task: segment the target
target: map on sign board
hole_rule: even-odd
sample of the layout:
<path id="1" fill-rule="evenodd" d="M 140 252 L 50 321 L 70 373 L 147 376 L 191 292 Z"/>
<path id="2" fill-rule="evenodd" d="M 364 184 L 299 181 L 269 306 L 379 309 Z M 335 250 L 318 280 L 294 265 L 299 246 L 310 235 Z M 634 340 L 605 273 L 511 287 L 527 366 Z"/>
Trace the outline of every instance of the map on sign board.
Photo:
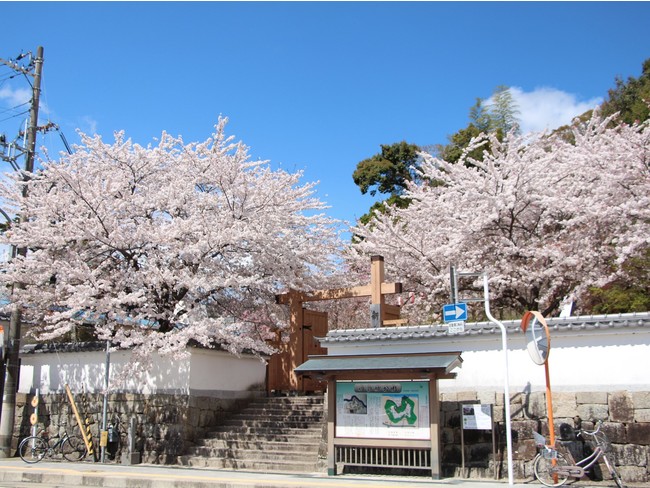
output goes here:
<path id="1" fill-rule="evenodd" d="M 382 398 L 383 408 L 387 418 L 384 424 L 396 427 L 403 426 L 417 426 L 418 416 L 418 408 L 419 401 L 417 395 L 386 395 Z"/>

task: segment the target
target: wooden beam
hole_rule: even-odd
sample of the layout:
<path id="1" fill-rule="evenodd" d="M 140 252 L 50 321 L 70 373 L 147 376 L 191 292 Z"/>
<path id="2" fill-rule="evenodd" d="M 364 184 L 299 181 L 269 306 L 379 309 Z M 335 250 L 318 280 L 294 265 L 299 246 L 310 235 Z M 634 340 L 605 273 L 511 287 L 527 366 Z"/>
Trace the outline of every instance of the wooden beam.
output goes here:
<path id="1" fill-rule="evenodd" d="M 391 319 L 387 320 L 383 320 L 383 325 L 388 326 L 390 326 L 403 325 L 408 323 L 408 319 Z"/>
<path id="2" fill-rule="evenodd" d="M 362 297 L 368 297 L 372 296 L 372 292 L 371 285 L 365 285 L 353 287 L 324 290 L 318 290 L 311 293 L 300 292 L 293 290 L 282 294 L 276 295 L 276 303 L 281 304 L 288 304 L 291 296 L 303 302 L 320 301 L 338 299 Z M 397 294 L 402 293 L 402 283 L 381 283 L 381 294 Z"/>

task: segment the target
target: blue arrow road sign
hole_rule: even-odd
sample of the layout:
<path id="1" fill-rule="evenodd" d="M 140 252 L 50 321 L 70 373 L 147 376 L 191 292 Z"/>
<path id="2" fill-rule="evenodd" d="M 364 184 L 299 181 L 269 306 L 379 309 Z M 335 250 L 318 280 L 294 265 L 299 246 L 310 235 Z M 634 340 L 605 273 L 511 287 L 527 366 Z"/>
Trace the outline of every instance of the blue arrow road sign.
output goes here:
<path id="1" fill-rule="evenodd" d="M 444 322 L 457 321 L 467 321 L 467 304 L 460 302 L 461 303 L 449 304 L 443 306 L 443 318 Z"/>

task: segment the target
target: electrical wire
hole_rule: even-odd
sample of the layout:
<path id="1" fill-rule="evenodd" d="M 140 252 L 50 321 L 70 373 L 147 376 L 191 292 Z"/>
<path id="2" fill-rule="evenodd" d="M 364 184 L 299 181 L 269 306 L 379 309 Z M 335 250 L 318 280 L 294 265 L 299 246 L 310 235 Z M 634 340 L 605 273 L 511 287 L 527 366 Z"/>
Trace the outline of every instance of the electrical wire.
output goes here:
<path id="1" fill-rule="evenodd" d="M 14 107 L 5 109 L 0 111 L 0 114 L 3 114 L 17 109 L 23 106 L 31 104 L 30 103 L 29 101 L 21 104 L 17 105 Z"/>
<path id="2" fill-rule="evenodd" d="M 3 119 L 0 119 L 0 122 L 4 122 L 12 119 L 29 113 L 29 109 L 25 111 L 8 117 Z"/>

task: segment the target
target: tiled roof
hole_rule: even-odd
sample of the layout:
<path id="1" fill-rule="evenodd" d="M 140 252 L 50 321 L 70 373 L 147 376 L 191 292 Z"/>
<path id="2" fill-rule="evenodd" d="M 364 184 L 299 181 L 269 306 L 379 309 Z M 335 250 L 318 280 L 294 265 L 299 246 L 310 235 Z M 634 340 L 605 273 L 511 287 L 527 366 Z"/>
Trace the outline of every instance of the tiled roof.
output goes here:
<path id="1" fill-rule="evenodd" d="M 321 343 L 324 348 L 329 343 L 358 342 L 439 338 L 451 336 L 471 336 L 491 334 L 501 334 L 501 328 L 491 322 L 465 323 L 464 332 L 453 334 L 448 334 L 448 327 L 443 324 L 404 326 L 395 327 L 387 326 L 379 328 L 347 329 L 330 331 L 325 338 L 321 338 Z M 551 318 L 545 319 L 551 332 L 569 333 L 572 331 L 602 329 L 643 328 L 650 328 L 650 312 L 572 317 L 566 318 Z M 501 321 L 508 334 L 520 333 L 521 320 Z"/>

